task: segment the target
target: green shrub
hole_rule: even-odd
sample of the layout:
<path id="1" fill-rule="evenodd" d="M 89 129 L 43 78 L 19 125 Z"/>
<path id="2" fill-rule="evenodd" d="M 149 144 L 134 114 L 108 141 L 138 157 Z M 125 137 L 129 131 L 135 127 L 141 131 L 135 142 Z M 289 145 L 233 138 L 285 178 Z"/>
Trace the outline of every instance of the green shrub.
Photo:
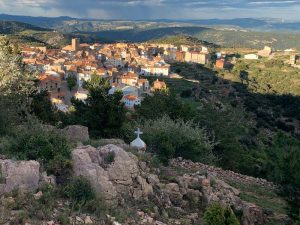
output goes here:
<path id="1" fill-rule="evenodd" d="M 69 76 L 67 79 L 67 84 L 70 91 L 75 87 L 76 87 L 76 85 L 77 81 L 76 76 L 72 75 L 74 76 Z"/>
<path id="2" fill-rule="evenodd" d="M 94 199 L 95 199 L 95 195 L 94 191 L 91 186 L 89 181 L 85 178 L 81 176 L 79 177 L 73 178 L 73 179 L 68 185 L 66 188 L 66 192 L 65 194 L 72 200 L 75 205 L 84 205 L 88 202 Z"/>
<path id="3" fill-rule="evenodd" d="M 204 221 L 203 225 L 224 225 L 224 210 L 220 204 L 212 204 L 205 212 L 203 219 Z"/>
<path id="4" fill-rule="evenodd" d="M 143 138 L 147 145 L 149 149 L 158 155 L 165 163 L 168 159 L 176 157 L 182 157 L 184 158 L 207 163 L 212 163 L 215 159 L 212 151 L 214 144 L 205 130 L 201 128 L 197 125 L 190 122 L 184 122 L 183 120 L 179 120 L 173 121 L 169 117 L 165 116 L 155 120 L 149 120 L 144 123 L 141 127 L 144 133 Z"/>
<path id="5" fill-rule="evenodd" d="M 158 91 L 154 92 L 153 96 L 149 96 L 149 95 L 144 98 L 143 103 L 141 106 L 136 107 L 136 111 L 140 118 L 145 119 L 154 119 L 164 116 L 162 115 L 167 115 L 172 119 L 176 119 L 180 118 L 187 119 L 191 118 L 194 112 L 190 106 L 189 104 L 186 104 L 180 100 L 173 94 L 168 91 Z"/>
<path id="6" fill-rule="evenodd" d="M 273 140 L 272 149 L 268 147 L 266 148 L 266 152 L 268 156 L 266 165 L 264 169 L 268 175 L 269 179 L 281 184 L 286 185 L 290 184 L 298 188 L 300 187 L 300 159 L 299 161 L 300 155 L 300 141 L 296 138 L 291 135 L 286 134 L 282 132 L 278 132 Z"/>
<path id="7" fill-rule="evenodd" d="M 70 223 L 69 216 L 67 214 L 63 213 L 59 214 L 58 218 L 58 222 L 62 225 L 69 225 Z"/>
<path id="8" fill-rule="evenodd" d="M 48 172 L 53 174 L 57 176 L 61 176 L 63 172 L 71 168 L 70 154 L 71 152 L 71 146 L 67 140 L 63 136 L 56 132 L 48 130 L 37 122 L 32 121 L 20 126 L 16 127 L 7 137 L 9 141 L 4 146 L 0 147 L 0 154 L 5 154 L 11 157 L 16 158 L 22 160 L 36 160 L 40 162 Z"/>
<path id="9" fill-rule="evenodd" d="M 104 162 L 107 166 L 108 165 L 114 162 L 115 156 L 115 152 L 111 152 L 107 153 L 104 157 Z"/>
<path id="10" fill-rule="evenodd" d="M 219 203 L 214 203 L 208 207 L 204 214 L 203 221 L 204 219 L 204 225 L 239 225 L 240 223 L 234 213 L 230 207 L 223 208 Z"/>
<path id="11" fill-rule="evenodd" d="M 95 215 L 99 218 L 105 218 L 109 211 L 109 208 L 107 204 L 104 199 L 97 197 L 96 198 L 87 202 L 86 203 L 83 207 L 83 210 L 89 213 L 91 213 Z"/>

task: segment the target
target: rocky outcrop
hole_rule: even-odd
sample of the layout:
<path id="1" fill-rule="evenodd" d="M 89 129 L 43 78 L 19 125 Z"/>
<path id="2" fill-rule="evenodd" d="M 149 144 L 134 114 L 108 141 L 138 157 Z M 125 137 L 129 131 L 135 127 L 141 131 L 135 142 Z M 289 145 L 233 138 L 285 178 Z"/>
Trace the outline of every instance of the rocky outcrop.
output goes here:
<path id="1" fill-rule="evenodd" d="M 243 202 L 243 209 L 242 224 L 245 225 L 251 225 L 262 224 L 266 224 L 266 217 L 262 209 L 253 204 L 245 202 Z"/>
<path id="2" fill-rule="evenodd" d="M 138 160 L 134 155 L 125 151 L 121 148 L 115 145 L 107 145 L 97 149 L 90 146 L 77 147 L 72 153 L 72 155 L 74 170 L 76 176 L 83 176 L 88 179 L 98 195 L 109 201 L 113 201 L 124 195 L 132 196 L 136 199 L 142 197 L 146 197 L 153 192 L 152 186 L 147 182 L 146 178 L 142 178 L 138 165 Z"/>
<path id="3" fill-rule="evenodd" d="M 40 173 L 39 175 L 40 164 L 35 161 L 22 161 L 4 160 L 0 160 L 0 194 L 7 193 L 17 189 L 23 192 L 33 192 L 38 189 L 39 185 Z"/>
<path id="4" fill-rule="evenodd" d="M 89 146 L 82 146 L 75 149 L 72 154 L 74 171 L 77 176 L 85 176 L 91 183 L 96 192 L 107 201 L 112 201 L 125 202 L 125 196 L 132 200 L 139 200 L 146 199 L 152 202 L 155 206 L 156 215 L 143 214 L 143 224 L 154 224 L 157 222 L 154 218 L 158 214 L 168 219 L 170 223 L 175 224 L 178 219 L 170 218 L 169 211 L 174 215 L 185 216 L 189 224 L 201 224 L 202 213 L 208 205 L 217 202 L 225 206 L 230 206 L 236 212 L 241 215 L 241 221 L 243 225 L 247 225 L 266 224 L 270 216 L 261 208 L 253 204 L 243 201 L 240 197 L 240 191 L 230 185 L 220 178 L 221 174 L 225 174 L 225 178 L 235 178 L 235 173 L 228 172 L 217 169 L 213 172 L 211 167 L 205 167 L 209 169 L 204 172 L 202 164 L 192 164 L 197 166 L 191 168 L 192 162 L 181 160 L 173 160 L 172 165 L 178 166 L 177 169 L 182 168 L 186 169 L 187 173 L 178 175 L 174 170 L 172 175 L 155 168 L 150 169 L 146 161 L 139 161 L 136 156 L 115 145 L 107 145 L 102 147 L 96 148 Z M 268 188 L 274 187 L 266 181 L 240 175 L 241 179 L 245 179 L 249 182 L 254 180 L 256 184 L 261 182 Z M 165 178 L 159 179 L 160 173 L 164 173 Z M 288 221 L 281 217 L 281 221 Z M 170 166 L 165 168 L 170 171 Z M 184 167 L 185 163 L 189 166 Z"/>
<path id="5" fill-rule="evenodd" d="M 78 125 L 70 125 L 72 126 L 68 126 L 61 130 L 62 134 L 64 134 L 67 139 L 73 142 L 84 142 L 89 140 L 89 135 L 88 128 L 84 126 Z"/>
<path id="6" fill-rule="evenodd" d="M 246 184 L 254 184 L 262 186 L 271 190 L 275 190 L 279 188 L 275 185 L 275 184 L 264 179 L 252 177 L 250 176 L 244 175 L 227 170 L 224 170 L 220 168 L 204 164 L 197 162 L 198 163 L 193 162 L 190 160 L 185 160 L 181 158 L 177 158 L 170 161 L 170 165 L 187 169 L 203 171 L 206 171 L 207 173 L 212 175 L 217 178 L 223 180 L 231 180 L 240 182 Z"/>

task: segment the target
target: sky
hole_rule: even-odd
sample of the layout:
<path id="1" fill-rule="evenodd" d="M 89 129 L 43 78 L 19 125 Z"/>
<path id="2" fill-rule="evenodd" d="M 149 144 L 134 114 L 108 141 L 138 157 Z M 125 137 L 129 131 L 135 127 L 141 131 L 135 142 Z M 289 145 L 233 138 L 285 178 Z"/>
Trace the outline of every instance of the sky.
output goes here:
<path id="1" fill-rule="evenodd" d="M 0 0 L 0 13 L 19 15 L 40 16 L 48 16 L 52 17 L 59 16 L 70 16 L 80 18 L 115 19 L 202 19 L 219 18 L 223 19 L 240 18 L 244 18 L 248 17 L 255 18 L 269 17 L 274 18 L 281 18 L 285 20 L 289 20 L 300 21 L 300 0 Z"/>

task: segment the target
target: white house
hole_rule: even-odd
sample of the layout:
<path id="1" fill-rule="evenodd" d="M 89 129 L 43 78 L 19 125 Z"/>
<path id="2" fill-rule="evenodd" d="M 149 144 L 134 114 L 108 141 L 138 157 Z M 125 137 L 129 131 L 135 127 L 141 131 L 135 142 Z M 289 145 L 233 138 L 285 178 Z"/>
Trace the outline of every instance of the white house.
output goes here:
<path id="1" fill-rule="evenodd" d="M 82 87 L 84 82 L 90 81 L 91 79 L 91 74 L 85 71 L 86 72 L 81 72 L 76 74 L 77 83 L 79 87 Z"/>
<path id="2" fill-rule="evenodd" d="M 136 74 L 132 72 L 128 72 L 128 73 L 123 75 L 123 76 L 120 77 L 119 82 L 122 84 L 130 86 L 136 86 L 138 82 L 139 78 L 140 77 Z"/>
<path id="3" fill-rule="evenodd" d="M 122 88 L 120 87 L 115 87 L 113 86 L 108 92 L 109 95 L 111 95 L 115 93 L 117 91 L 121 91 L 124 97 L 125 96 L 130 95 L 138 97 L 140 93 L 140 88 L 132 86 L 126 86 Z"/>
<path id="4" fill-rule="evenodd" d="M 255 60 L 259 59 L 258 55 L 256 54 L 248 54 L 243 57 L 246 59 L 251 60 Z"/>
<path id="5" fill-rule="evenodd" d="M 122 100 L 125 104 L 125 107 L 130 108 L 132 108 L 137 105 L 141 105 L 141 99 L 136 96 L 132 95 L 128 95 L 124 96 Z"/>
<path id="6" fill-rule="evenodd" d="M 152 65 L 147 65 L 141 66 L 141 70 L 140 73 L 141 75 L 145 75 L 164 76 L 168 76 L 169 74 L 170 69 L 170 65 L 163 62 L 159 62 Z"/>
<path id="7" fill-rule="evenodd" d="M 106 63 L 108 63 L 114 66 L 115 67 L 124 67 L 124 63 L 121 58 L 118 58 L 112 57 L 107 59 Z"/>
<path id="8" fill-rule="evenodd" d="M 121 57 L 122 59 L 126 59 L 127 56 L 127 52 L 126 51 L 122 51 L 121 53 Z"/>
<path id="9" fill-rule="evenodd" d="M 80 88 L 81 89 L 78 89 L 74 96 L 75 98 L 79 100 L 84 101 L 87 99 L 88 95 L 88 91 L 84 89 Z"/>

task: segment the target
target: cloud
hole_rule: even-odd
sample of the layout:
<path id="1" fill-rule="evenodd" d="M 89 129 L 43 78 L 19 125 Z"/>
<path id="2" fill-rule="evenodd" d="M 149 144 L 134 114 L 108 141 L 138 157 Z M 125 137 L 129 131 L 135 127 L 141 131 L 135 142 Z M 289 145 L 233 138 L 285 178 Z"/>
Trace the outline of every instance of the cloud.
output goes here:
<path id="1" fill-rule="evenodd" d="M 14 13 L 32 15 L 41 15 L 48 16 L 67 15 L 79 17 L 88 17 L 124 19 L 173 18 L 178 18 L 182 19 L 189 18 L 211 18 L 215 17 L 222 18 L 247 17 L 258 17 L 265 16 L 290 18 L 293 14 L 289 14 L 288 11 L 300 10 L 300 0 L 212 0 L 83 0 L 5 0 L 0 0 L 0 12 L 7 13 Z M 300 15 L 298 15 L 296 19 L 300 19 Z M 279 13 L 280 9 L 284 13 Z M 228 13 L 225 16 L 224 12 Z"/>

